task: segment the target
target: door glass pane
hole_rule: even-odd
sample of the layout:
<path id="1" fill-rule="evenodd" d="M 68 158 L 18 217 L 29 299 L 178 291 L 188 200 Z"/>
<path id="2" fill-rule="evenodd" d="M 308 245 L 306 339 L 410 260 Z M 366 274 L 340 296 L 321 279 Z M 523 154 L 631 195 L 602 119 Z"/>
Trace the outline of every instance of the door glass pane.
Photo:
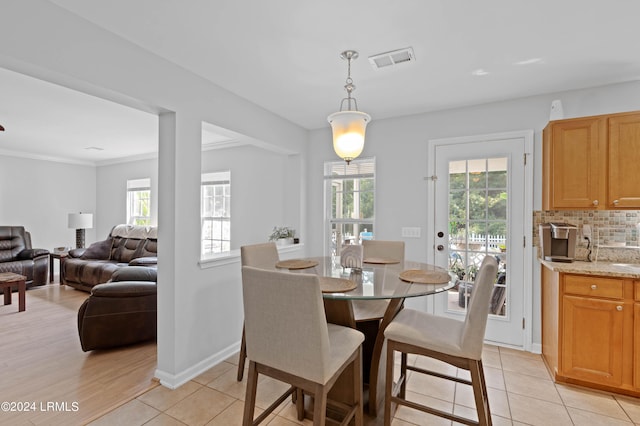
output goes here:
<path id="1" fill-rule="evenodd" d="M 504 316 L 507 311 L 506 253 L 507 215 L 507 186 L 508 179 L 507 158 L 493 158 L 449 162 L 449 266 L 457 275 L 460 282 L 448 293 L 448 311 L 465 311 L 468 305 L 477 273 L 485 255 L 495 256 L 499 262 L 499 268 L 490 304 L 490 314 Z"/>

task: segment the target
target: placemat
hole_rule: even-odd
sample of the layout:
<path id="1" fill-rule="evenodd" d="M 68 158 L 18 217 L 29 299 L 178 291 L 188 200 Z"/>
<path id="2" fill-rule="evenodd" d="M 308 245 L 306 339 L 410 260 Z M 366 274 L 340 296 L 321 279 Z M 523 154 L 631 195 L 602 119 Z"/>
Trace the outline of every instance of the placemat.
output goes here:
<path id="1" fill-rule="evenodd" d="M 396 259 L 387 258 L 373 257 L 368 257 L 370 258 L 366 258 L 362 261 L 365 263 L 376 264 L 396 264 L 400 263 L 400 261 Z"/>
<path id="2" fill-rule="evenodd" d="M 434 270 L 428 271 L 411 269 L 413 270 L 405 270 L 399 274 L 400 279 L 404 281 L 415 283 L 432 284 L 445 283 L 449 282 L 450 278 L 449 274 L 444 271 L 438 271 Z"/>
<path id="3" fill-rule="evenodd" d="M 298 269 L 305 269 L 314 267 L 318 265 L 318 261 L 305 259 L 292 259 L 280 261 L 276 263 L 276 267 L 280 268 L 291 269 L 289 270 Z"/>
<path id="4" fill-rule="evenodd" d="M 353 281 L 343 278 L 325 277 L 319 277 L 320 286 L 322 293 L 345 292 L 355 289 L 358 285 Z"/>

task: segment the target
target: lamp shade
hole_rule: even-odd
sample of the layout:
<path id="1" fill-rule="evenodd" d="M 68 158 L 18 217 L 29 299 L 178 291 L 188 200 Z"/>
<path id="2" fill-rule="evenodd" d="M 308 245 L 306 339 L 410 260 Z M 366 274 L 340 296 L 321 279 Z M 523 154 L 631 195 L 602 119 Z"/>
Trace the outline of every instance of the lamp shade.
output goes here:
<path id="1" fill-rule="evenodd" d="M 333 146 L 337 155 L 342 158 L 348 163 L 362 153 L 364 146 L 366 126 L 371 119 L 370 115 L 366 113 L 358 111 L 339 111 L 328 116 L 328 120 L 331 125 L 333 134 Z"/>
<path id="2" fill-rule="evenodd" d="M 73 229 L 88 229 L 92 228 L 93 224 L 93 215 L 90 213 L 69 213 L 68 216 L 68 228 Z"/>

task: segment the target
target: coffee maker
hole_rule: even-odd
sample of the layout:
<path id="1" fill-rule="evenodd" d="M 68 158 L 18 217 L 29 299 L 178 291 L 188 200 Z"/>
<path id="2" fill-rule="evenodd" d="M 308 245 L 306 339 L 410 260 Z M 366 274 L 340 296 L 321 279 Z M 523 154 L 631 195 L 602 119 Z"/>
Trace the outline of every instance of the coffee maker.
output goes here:
<path id="1" fill-rule="evenodd" d="M 573 262 L 575 258 L 577 227 L 567 223 L 547 223 L 539 225 L 541 250 L 542 254 L 544 260 L 559 262 Z"/>

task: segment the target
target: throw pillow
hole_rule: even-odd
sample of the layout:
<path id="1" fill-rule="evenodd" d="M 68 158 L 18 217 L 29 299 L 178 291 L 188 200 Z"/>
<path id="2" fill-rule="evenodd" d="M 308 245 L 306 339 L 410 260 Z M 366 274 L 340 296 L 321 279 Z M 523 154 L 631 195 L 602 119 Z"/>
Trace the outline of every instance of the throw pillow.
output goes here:
<path id="1" fill-rule="evenodd" d="M 96 242 L 90 245 L 79 258 L 83 259 L 109 259 L 111 254 L 112 244 L 112 239 L 108 237 L 108 239 L 101 241 Z"/>

